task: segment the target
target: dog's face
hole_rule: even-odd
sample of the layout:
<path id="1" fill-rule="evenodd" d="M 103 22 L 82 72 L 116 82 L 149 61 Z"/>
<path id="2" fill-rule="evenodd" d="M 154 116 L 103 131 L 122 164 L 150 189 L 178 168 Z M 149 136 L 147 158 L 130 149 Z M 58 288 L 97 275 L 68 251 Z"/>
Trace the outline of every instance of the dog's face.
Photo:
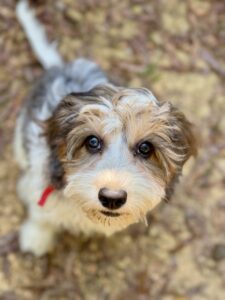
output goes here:
<path id="1" fill-rule="evenodd" d="M 75 203 L 80 206 L 90 220 L 103 226 L 110 232 L 124 228 L 131 224 L 140 220 L 145 220 L 146 213 L 154 208 L 162 199 L 166 197 L 175 180 L 181 172 L 183 164 L 195 151 L 195 145 L 191 125 L 185 118 L 183 114 L 179 112 L 169 103 L 159 103 L 147 89 L 124 89 L 107 85 L 97 87 L 88 93 L 72 94 L 67 96 L 61 103 L 51 119 L 47 123 L 47 136 L 51 151 L 50 168 L 52 184 L 57 188 L 63 188 L 65 196 Z"/>

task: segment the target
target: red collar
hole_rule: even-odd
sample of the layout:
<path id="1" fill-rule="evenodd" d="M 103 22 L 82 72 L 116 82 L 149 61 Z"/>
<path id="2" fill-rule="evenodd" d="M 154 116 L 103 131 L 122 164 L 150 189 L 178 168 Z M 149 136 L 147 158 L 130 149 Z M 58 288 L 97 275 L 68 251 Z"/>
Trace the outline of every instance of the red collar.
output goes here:
<path id="1" fill-rule="evenodd" d="M 41 197 L 38 202 L 38 205 L 42 207 L 44 206 L 46 202 L 48 197 L 54 190 L 55 189 L 51 186 L 49 186 L 45 188 L 41 196 Z"/>

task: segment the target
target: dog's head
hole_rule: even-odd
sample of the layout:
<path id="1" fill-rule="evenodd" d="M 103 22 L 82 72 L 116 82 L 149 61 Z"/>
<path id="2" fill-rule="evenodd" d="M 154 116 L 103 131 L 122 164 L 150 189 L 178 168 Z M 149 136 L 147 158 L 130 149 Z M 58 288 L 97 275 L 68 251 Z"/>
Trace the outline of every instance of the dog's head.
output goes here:
<path id="1" fill-rule="evenodd" d="M 74 93 L 67 96 L 60 104 L 52 117 L 47 123 L 47 138 L 51 151 L 50 164 L 51 180 L 54 187 L 64 189 L 65 196 L 75 203 L 80 206 L 90 220 L 113 231 L 121 229 L 132 223 L 145 219 L 146 213 L 155 207 L 161 200 L 166 197 L 180 173 L 183 165 L 196 150 L 192 126 L 182 114 L 168 102 L 164 103 L 159 103 L 148 89 L 127 89 L 106 85 L 97 87 L 86 93 Z"/>

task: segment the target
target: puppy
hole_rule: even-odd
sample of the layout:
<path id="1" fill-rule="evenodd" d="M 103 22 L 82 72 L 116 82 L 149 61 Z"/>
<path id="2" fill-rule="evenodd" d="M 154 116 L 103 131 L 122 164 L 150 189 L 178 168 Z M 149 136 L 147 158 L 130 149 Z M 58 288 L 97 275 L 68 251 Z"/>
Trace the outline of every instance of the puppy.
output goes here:
<path id="1" fill-rule="evenodd" d="M 107 77 L 95 63 L 85 59 L 80 59 L 66 65 L 53 46 L 48 43 L 43 29 L 35 18 L 26 1 L 20 1 L 17 7 L 17 14 L 36 55 L 48 72 L 38 81 L 21 111 L 16 127 L 15 138 L 15 157 L 23 172 L 18 185 L 18 195 L 28 208 L 28 217 L 20 230 L 20 243 L 22 251 L 29 251 L 40 257 L 54 248 L 56 234 L 63 229 L 76 233 L 81 231 L 87 234 L 100 233 L 109 235 L 139 221 L 146 220 L 146 214 L 150 211 L 163 199 L 168 197 L 188 158 L 196 152 L 195 142 L 192 126 L 181 112 L 167 102 L 159 102 L 149 90 L 144 88 L 125 88 L 111 84 Z"/>

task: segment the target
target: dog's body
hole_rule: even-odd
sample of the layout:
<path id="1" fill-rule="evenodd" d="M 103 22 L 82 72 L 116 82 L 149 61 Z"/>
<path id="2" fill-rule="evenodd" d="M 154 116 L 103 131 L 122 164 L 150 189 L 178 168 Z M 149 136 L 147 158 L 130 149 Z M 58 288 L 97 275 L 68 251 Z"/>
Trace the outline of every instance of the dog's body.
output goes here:
<path id="1" fill-rule="evenodd" d="M 55 64 L 35 86 L 18 119 L 15 138 L 15 151 L 17 160 L 23 172 L 18 188 L 20 197 L 28 207 L 29 217 L 21 229 L 20 242 L 22 250 L 32 252 L 37 255 L 41 255 L 51 250 L 54 244 L 55 234 L 62 229 L 67 229 L 73 232 L 83 231 L 87 234 L 98 232 L 109 235 L 145 218 L 146 213 L 156 206 L 167 194 L 180 174 L 184 163 L 195 151 L 194 142 L 191 126 L 184 116 L 168 103 L 159 103 L 148 89 L 129 89 L 110 85 L 106 76 L 96 64 L 83 58 L 65 66 L 53 48 L 53 50 L 55 60 L 49 65 L 50 60 L 44 58 L 44 65 L 48 68 Z M 31 18 L 32 25 L 41 26 L 32 17 L 24 1 L 19 9 L 19 18 L 23 20 Z M 38 206 L 38 201 L 48 185 L 55 188 L 43 207 Z M 41 56 L 39 51 L 36 56 Z"/>

